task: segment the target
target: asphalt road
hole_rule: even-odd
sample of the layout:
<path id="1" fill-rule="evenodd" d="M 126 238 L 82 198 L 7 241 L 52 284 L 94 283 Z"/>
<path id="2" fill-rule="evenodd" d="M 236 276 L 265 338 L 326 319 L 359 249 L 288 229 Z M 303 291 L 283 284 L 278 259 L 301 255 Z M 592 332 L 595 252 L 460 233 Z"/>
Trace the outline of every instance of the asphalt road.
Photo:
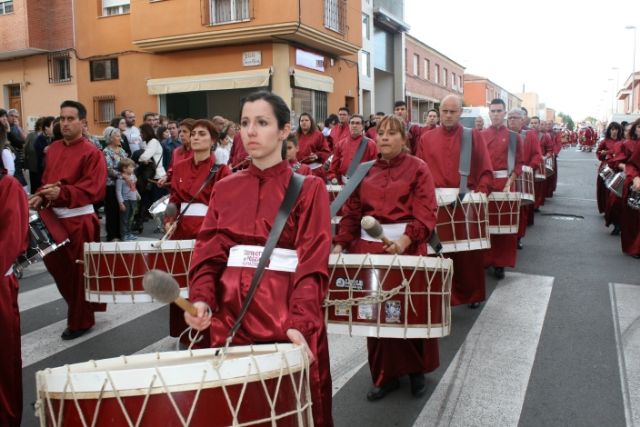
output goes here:
<path id="1" fill-rule="evenodd" d="M 498 283 L 487 273 L 487 302 L 477 311 L 462 306 L 453 309 L 451 335 L 440 340 L 440 368 L 428 375 L 429 393 L 419 400 L 410 396 L 407 379 L 402 380 L 401 388 L 381 401 L 370 404 L 365 397 L 371 383 L 366 357 L 366 344 L 363 338 L 330 336 L 334 390 L 334 419 L 337 426 L 485 425 L 556 426 L 640 426 L 640 261 L 621 254 L 619 238 L 610 236 L 595 205 L 595 172 L 597 165 L 593 154 L 567 149 L 560 154 L 558 189 L 536 215 L 534 226 L 528 229 L 524 249 L 518 252 L 518 267 L 508 271 L 506 279 Z M 66 307 L 41 264 L 27 271 L 20 283 L 23 349 L 24 426 L 40 425 L 32 406 L 36 400 L 35 373 L 41 369 L 94 359 L 173 348 L 175 343 L 168 338 L 168 308 L 153 304 L 110 306 L 90 334 L 70 343 L 61 341 L 58 336 L 64 328 Z M 147 223 L 145 237 L 154 238 L 152 223 Z"/>

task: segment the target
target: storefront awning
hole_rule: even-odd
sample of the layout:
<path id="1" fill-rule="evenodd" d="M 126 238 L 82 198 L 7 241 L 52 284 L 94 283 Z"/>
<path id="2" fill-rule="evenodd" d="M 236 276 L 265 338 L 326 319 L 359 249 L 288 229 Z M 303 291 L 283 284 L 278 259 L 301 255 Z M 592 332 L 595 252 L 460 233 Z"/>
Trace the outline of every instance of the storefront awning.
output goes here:
<path id="1" fill-rule="evenodd" d="M 185 76 L 168 78 L 150 79 L 147 82 L 148 93 L 151 95 L 159 95 L 175 93 L 218 90 L 239 89 L 270 86 L 271 68 L 246 71 L 239 71 L 235 72 L 200 75 Z"/>
<path id="2" fill-rule="evenodd" d="M 294 86 L 296 87 L 331 93 L 333 92 L 333 87 L 334 81 L 331 77 L 308 72 L 295 69 L 291 69 L 290 72 L 294 79 Z"/>

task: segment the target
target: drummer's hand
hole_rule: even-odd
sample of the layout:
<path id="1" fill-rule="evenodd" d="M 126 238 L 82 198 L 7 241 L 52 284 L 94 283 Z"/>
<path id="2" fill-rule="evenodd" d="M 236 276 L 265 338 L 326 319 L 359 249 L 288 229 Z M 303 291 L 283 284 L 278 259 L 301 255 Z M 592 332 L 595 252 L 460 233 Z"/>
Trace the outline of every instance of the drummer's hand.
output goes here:
<path id="1" fill-rule="evenodd" d="M 291 342 L 296 345 L 304 347 L 306 349 L 309 359 L 311 365 L 315 362 L 315 358 L 309 347 L 305 338 L 297 329 L 288 329 L 286 333 Z"/>
<path id="2" fill-rule="evenodd" d="M 29 199 L 28 204 L 29 208 L 37 210 L 41 207 L 43 200 L 41 196 L 37 195 L 33 196 Z"/>
<path id="3" fill-rule="evenodd" d="M 185 311 L 184 313 L 184 317 L 187 324 L 194 329 L 201 331 L 207 329 L 211 324 L 211 316 L 209 312 L 209 308 L 207 304 L 203 302 L 196 302 L 192 304 L 197 309 L 197 316 L 193 316 Z"/>
<path id="4" fill-rule="evenodd" d="M 313 153 L 309 156 L 309 161 L 314 162 L 315 162 L 318 158 L 317 154 Z"/>
<path id="5" fill-rule="evenodd" d="M 399 239 L 395 241 L 391 241 L 391 244 L 383 246 L 386 252 L 392 254 L 402 254 L 411 243 L 411 241 L 409 237 L 403 234 Z"/>
<path id="6" fill-rule="evenodd" d="M 333 248 L 331 253 L 338 254 L 343 252 L 343 247 L 339 244 L 336 244 Z"/>
<path id="7" fill-rule="evenodd" d="M 626 166 L 624 163 L 619 163 L 618 168 L 620 170 L 624 171 Z"/>
<path id="8" fill-rule="evenodd" d="M 48 200 L 54 200 L 58 199 L 61 190 L 59 185 L 54 185 L 48 186 L 46 185 L 38 192 Z"/>
<path id="9" fill-rule="evenodd" d="M 167 179 L 166 175 L 162 177 L 157 181 L 157 186 L 160 187 L 160 188 L 165 186 Z"/>
<path id="10" fill-rule="evenodd" d="M 640 191 L 640 177 L 635 177 L 633 180 L 633 182 L 632 187 L 634 191 Z"/>
<path id="11" fill-rule="evenodd" d="M 169 222 L 166 222 L 164 225 L 165 232 L 168 232 L 171 228 L 173 224 L 173 221 Z"/>

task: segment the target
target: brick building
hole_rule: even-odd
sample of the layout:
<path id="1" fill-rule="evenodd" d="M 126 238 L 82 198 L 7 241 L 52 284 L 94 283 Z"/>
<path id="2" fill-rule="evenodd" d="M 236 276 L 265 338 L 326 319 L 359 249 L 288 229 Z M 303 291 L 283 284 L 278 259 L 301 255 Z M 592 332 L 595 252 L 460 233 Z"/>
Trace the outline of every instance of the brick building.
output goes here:
<path id="1" fill-rule="evenodd" d="M 425 121 L 428 110 L 435 107 L 445 96 L 452 94 L 463 95 L 464 87 L 464 67 L 411 35 L 407 34 L 405 39 L 406 59 L 405 73 L 406 77 L 406 102 L 410 106 L 411 120 L 422 123 Z"/>
<path id="2" fill-rule="evenodd" d="M 487 107 L 492 99 L 499 98 L 503 100 L 507 106 L 507 110 L 520 107 L 522 105 L 522 101 L 519 97 L 496 84 L 487 78 L 471 74 L 465 74 L 464 79 L 464 102 L 465 106 L 474 107 Z"/>

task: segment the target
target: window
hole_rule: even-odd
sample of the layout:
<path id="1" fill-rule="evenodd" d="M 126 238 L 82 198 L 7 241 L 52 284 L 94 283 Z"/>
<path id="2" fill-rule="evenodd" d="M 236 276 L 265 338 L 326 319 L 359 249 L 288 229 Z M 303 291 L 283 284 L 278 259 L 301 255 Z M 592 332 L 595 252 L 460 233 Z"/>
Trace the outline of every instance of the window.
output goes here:
<path id="1" fill-rule="evenodd" d="M 370 40 L 370 34 L 369 19 L 370 21 L 369 15 L 363 13 L 362 16 L 362 28 L 363 32 L 362 36 L 363 40 Z"/>
<path id="2" fill-rule="evenodd" d="M 71 81 L 70 56 L 68 51 L 63 52 L 57 52 L 49 53 L 48 58 L 49 80 L 50 83 L 59 83 Z"/>
<path id="3" fill-rule="evenodd" d="M 460 74 L 458 77 L 459 86 L 458 84 L 458 90 L 462 92 L 463 90 L 463 82 L 462 77 Z"/>
<path id="4" fill-rule="evenodd" d="M 306 112 L 310 114 L 317 123 L 323 123 L 327 115 L 327 92 L 317 91 L 308 89 L 298 88 L 293 88 L 293 96 L 292 109 L 298 117 L 301 113 Z"/>
<path id="5" fill-rule="evenodd" d="M 324 25 L 325 27 L 341 34 L 345 33 L 346 0 L 324 0 Z"/>
<path id="6" fill-rule="evenodd" d="M 370 53 L 365 51 L 361 51 L 361 67 L 362 67 L 361 71 L 362 75 L 367 77 L 371 77 L 371 72 Z"/>
<path id="7" fill-rule="evenodd" d="M 93 81 L 109 80 L 118 79 L 118 61 L 117 57 L 112 59 L 98 60 L 90 61 L 90 80 Z"/>
<path id="8" fill-rule="evenodd" d="M 109 16 L 126 14 L 130 12 L 130 0 L 102 0 L 103 12 L 103 16 Z"/>
<path id="9" fill-rule="evenodd" d="M 423 68 L 424 78 L 427 80 L 431 79 L 430 78 L 430 62 L 428 59 L 424 59 Z"/>
<path id="10" fill-rule="evenodd" d="M 440 74 L 440 67 L 437 63 L 435 66 L 434 75 L 434 82 L 437 84 L 439 84 Z"/>
<path id="11" fill-rule="evenodd" d="M 115 96 L 111 95 L 106 96 L 98 96 L 93 98 L 94 112 L 94 123 L 109 123 L 113 117 L 116 117 Z"/>
<path id="12" fill-rule="evenodd" d="M 419 59 L 420 59 L 418 54 L 414 54 L 413 57 L 413 75 L 418 76 L 419 74 Z"/>
<path id="13" fill-rule="evenodd" d="M 442 72 L 442 84 L 446 87 L 448 83 L 448 74 L 447 69 L 443 67 Z"/>
<path id="14" fill-rule="evenodd" d="M 249 20 L 249 0 L 210 0 L 210 24 L 212 25 Z"/>
<path id="15" fill-rule="evenodd" d="M 12 13 L 14 11 L 13 6 L 13 0 L 0 0 L 0 15 Z"/>
<path id="16" fill-rule="evenodd" d="M 457 83 L 456 74 L 452 72 L 451 79 L 451 83 L 452 89 L 457 90 Z"/>

